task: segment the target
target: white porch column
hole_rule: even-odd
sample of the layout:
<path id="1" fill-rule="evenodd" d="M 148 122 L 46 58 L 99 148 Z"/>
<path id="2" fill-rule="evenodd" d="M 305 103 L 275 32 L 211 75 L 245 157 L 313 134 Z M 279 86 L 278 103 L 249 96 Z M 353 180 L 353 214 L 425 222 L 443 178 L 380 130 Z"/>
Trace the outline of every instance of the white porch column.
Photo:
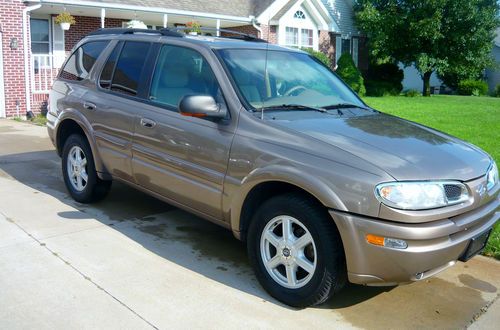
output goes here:
<path id="1" fill-rule="evenodd" d="M 105 28 L 105 15 L 106 11 L 105 8 L 101 8 L 101 28 Z"/>
<path id="2" fill-rule="evenodd" d="M 216 22 L 216 27 L 217 31 L 216 32 L 216 36 L 220 36 L 220 19 L 217 19 Z"/>
<path id="3" fill-rule="evenodd" d="M 163 27 L 166 28 L 167 28 L 168 22 L 168 14 L 165 13 L 163 16 Z"/>

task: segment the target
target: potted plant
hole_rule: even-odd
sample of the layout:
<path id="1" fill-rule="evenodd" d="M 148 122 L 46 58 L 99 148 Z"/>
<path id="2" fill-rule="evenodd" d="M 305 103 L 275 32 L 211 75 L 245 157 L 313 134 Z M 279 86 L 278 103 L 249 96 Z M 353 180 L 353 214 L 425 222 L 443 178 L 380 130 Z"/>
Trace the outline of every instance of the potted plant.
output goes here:
<path id="1" fill-rule="evenodd" d="M 69 30 L 70 26 L 71 25 L 76 23 L 75 18 L 68 12 L 65 11 L 56 16 L 55 21 L 56 24 L 60 24 L 62 30 Z"/>
<path id="2" fill-rule="evenodd" d="M 201 25 L 197 22 L 193 21 L 191 22 L 187 22 L 186 25 L 185 33 L 192 35 L 196 35 L 201 34 Z"/>
<path id="3" fill-rule="evenodd" d="M 127 28 L 143 29 L 147 29 L 148 28 L 146 24 L 140 20 L 134 19 L 129 21 L 126 24 Z"/>

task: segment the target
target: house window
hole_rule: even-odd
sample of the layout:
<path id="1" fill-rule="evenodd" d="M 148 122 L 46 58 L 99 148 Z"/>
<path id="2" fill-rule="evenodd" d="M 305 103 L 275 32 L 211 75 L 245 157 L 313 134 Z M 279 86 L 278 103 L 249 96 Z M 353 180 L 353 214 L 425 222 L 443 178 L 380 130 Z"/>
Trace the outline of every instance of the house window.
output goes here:
<path id="1" fill-rule="evenodd" d="M 298 28 L 286 27 L 286 36 L 285 40 L 286 46 L 299 48 L 300 47 L 313 48 L 314 42 L 313 33 L 315 32 L 311 29 L 304 29 Z"/>
<path id="2" fill-rule="evenodd" d="M 341 52 L 342 54 L 347 53 L 351 54 L 351 40 L 349 39 L 342 39 L 342 48 Z"/>
<path id="3" fill-rule="evenodd" d="M 32 18 L 30 21 L 31 46 L 32 54 L 50 54 L 50 44 L 49 19 L 36 19 Z"/>
<path id="4" fill-rule="evenodd" d="M 298 39 L 298 28 L 286 27 L 286 44 L 287 46 L 298 47 L 299 44 Z"/>
<path id="5" fill-rule="evenodd" d="M 313 30 L 311 29 L 301 29 L 301 47 L 313 48 Z"/>
<path id="6" fill-rule="evenodd" d="M 299 19 L 306 19 L 306 17 L 303 11 L 299 10 L 295 12 L 294 17 L 294 18 Z"/>

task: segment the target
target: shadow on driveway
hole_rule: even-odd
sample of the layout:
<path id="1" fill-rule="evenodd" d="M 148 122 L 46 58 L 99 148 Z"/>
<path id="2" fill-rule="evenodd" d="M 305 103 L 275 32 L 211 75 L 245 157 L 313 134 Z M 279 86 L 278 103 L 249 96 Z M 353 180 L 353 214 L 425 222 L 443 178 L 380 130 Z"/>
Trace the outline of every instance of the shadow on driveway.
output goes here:
<path id="1" fill-rule="evenodd" d="M 104 224 L 113 228 L 159 256 L 211 279 L 284 307 L 290 308 L 273 299 L 259 286 L 248 261 L 244 244 L 234 238 L 230 231 L 181 210 L 118 182 L 114 182 L 109 195 L 103 201 L 90 205 L 77 203 L 67 194 L 61 174 L 60 160 L 53 149 L 0 156 L 0 177 L 7 177 L 22 183 L 36 190 L 52 196 L 60 201 L 79 210 L 62 212 L 57 215 L 72 222 L 87 219 L 95 219 Z M 323 308 L 335 309 L 348 307 L 370 299 L 393 288 L 379 288 L 350 285 Z M 29 204 L 29 197 L 23 202 Z"/>

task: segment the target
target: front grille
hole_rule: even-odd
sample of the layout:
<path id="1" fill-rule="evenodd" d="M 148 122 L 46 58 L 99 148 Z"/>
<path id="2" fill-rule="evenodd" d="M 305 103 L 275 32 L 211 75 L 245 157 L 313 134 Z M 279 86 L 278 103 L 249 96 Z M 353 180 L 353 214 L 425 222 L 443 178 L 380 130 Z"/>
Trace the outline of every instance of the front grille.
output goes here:
<path id="1" fill-rule="evenodd" d="M 462 186 L 458 185 L 450 184 L 443 184 L 446 196 L 449 201 L 459 200 L 462 194 Z"/>

